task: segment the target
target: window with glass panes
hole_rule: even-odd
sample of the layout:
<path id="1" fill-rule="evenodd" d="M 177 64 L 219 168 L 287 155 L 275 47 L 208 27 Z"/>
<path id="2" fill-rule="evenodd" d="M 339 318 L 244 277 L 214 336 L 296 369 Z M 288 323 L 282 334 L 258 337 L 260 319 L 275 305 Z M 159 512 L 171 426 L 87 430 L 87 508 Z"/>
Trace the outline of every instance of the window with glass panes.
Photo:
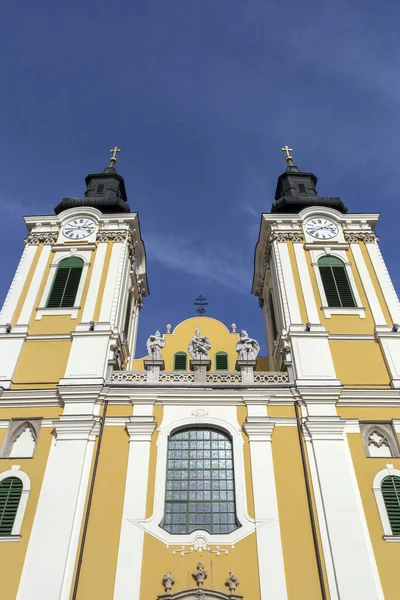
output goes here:
<path id="1" fill-rule="evenodd" d="M 189 430 L 181 430 L 171 435 L 168 444 L 165 512 L 162 526 L 171 534 L 187 534 L 201 529 L 213 534 L 230 533 L 239 527 L 236 515 L 232 441 L 228 435 L 218 430 L 201 428 L 194 428 Z"/>

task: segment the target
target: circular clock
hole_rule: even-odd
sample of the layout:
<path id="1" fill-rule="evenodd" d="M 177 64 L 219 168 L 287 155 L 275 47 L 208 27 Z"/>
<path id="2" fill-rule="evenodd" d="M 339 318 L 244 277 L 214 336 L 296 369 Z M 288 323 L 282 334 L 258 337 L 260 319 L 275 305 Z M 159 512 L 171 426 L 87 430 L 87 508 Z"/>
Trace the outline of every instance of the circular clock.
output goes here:
<path id="1" fill-rule="evenodd" d="M 63 228 L 62 232 L 65 237 L 72 240 L 80 240 L 85 238 L 91 235 L 96 230 L 96 225 L 94 221 L 88 218 L 78 218 L 68 222 Z"/>
<path id="2" fill-rule="evenodd" d="M 334 238 L 339 233 L 339 229 L 337 224 L 327 219 L 323 218 L 315 218 L 308 221 L 305 226 L 305 229 L 308 234 L 315 238 L 322 240 Z"/>

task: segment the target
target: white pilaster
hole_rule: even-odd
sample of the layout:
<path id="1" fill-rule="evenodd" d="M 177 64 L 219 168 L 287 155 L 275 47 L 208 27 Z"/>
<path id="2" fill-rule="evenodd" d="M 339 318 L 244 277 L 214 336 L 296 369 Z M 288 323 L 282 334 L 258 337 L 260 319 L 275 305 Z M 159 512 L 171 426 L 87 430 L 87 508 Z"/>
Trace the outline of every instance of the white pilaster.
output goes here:
<path id="1" fill-rule="evenodd" d="M 308 320 L 312 324 L 320 324 L 320 316 L 317 307 L 306 258 L 302 243 L 293 243 L 293 246 L 301 282 L 302 290 L 305 302 Z"/>
<path id="2" fill-rule="evenodd" d="M 36 253 L 38 249 L 38 245 L 28 244 L 25 247 L 14 277 L 5 300 L 0 316 L 0 325 L 4 325 L 11 322 L 19 298 L 21 294 Z"/>
<path id="3" fill-rule="evenodd" d="M 107 242 L 99 242 L 97 248 L 91 277 L 88 291 L 82 317 L 82 323 L 88 323 L 93 320 L 94 313 L 98 295 L 100 283 L 103 272 L 107 246 Z"/>
<path id="4" fill-rule="evenodd" d="M 277 243 L 277 248 L 279 253 L 286 298 L 288 306 L 290 319 L 290 324 L 294 324 L 297 325 L 302 323 L 299 304 L 297 294 L 289 252 L 287 242 L 283 242 L 281 243 Z"/>
<path id="5" fill-rule="evenodd" d="M 254 407 L 248 406 L 249 412 L 246 422 L 243 426 L 249 438 L 254 502 L 258 560 L 260 579 L 261 600 L 287 600 L 287 593 L 280 529 L 277 499 L 272 453 L 271 437 L 274 425 L 266 415 L 266 406 L 260 406 Z"/>
<path id="6" fill-rule="evenodd" d="M 100 312 L 99 321 L 103 323 L 111 323 L 112 314 L 115 312 L 115 296 L 119 288 L 118 284 L 121 277 L 121 260 L 124 254 L 125 246 L 125 242 L 113 242 L 112 251 L 108 271 Z"/>
<path id="7" fill-rule="evenodd" d="M 113 600 L 139 599 L 142 567 L 144 536 L 144 530 L 131 520 L 144 520 L 146 516 L 146 506 L 151 438 L 156 426 L 153 415 L 153 405 L 134 405 L 134 415 L 126 425 L 129 436 L 129 453 L 127 475 L 118 558 Z"/>
<path id="8" fill-rule="evenodd" d="M 361 250 L 359 243 L 351 243 L 350 246 L 361 280 L 375 323 L 378 326 L 387 324 L 384 316 L 374 287 L 369 273 L 363 256 Z"/>
<path id="9" fill-rule="evenodd" d="M 397 323 L 400 324 L 400 303 L 384 261 L 378 243 L 374 242 L 375 243 L 366 243 L 366 247 L 384 296 L 393 323 Z"/>
<path id="10" fill-rule="evenodd" d="M 35 307 L 35 304 L 39 289 L 43 279 L 51 250 L 51 244 L 44 244 L 32 279 L 20 314 L 18 320 L 18 326 L 23 325 L 27 326 L 31 317 L 33 311 Z"/>
<path id="11" fill-rule="evenodd" d="M 36 597 L 45 600 L 60 600 L 69 598 L 78 541 L 85 500 L 98 420 L 91 414 L 62 416 L 54 422 L 56 437 L 51 448 L 42 485 L 26 555 L 17 596 L 17 600 L 31 600 Z"/>
<path id="12" fill-rule="evenodd" d="M 346 437 L 344 433 L 345 421 L 337 417 L 308 417 L 304 425 L 311 439 L 312 462 L 316 469 L 312 470 L 313 486 L 318 489 L 317 497 L 321 497 L 323 503 L 317 503 L 319 522 L 323 521 L 322 530 L 329 540 L 329 549 L 331 556 L 327 563 L 332 562 L 336 578 L 328 577 L 332 597 L 342 600 L 354 600 L 355 596 L 368 600 L 384 600 L 383 594 L 355 474 Z M 328 552 L 326 543 L 323 551 Z"/>

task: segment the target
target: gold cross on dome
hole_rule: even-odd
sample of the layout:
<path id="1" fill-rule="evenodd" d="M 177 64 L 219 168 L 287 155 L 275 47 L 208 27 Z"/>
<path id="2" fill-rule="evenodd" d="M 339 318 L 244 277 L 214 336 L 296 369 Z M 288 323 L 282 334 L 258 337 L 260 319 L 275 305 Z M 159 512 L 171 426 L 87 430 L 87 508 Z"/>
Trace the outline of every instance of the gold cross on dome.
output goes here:
<path id="1" fill-rule="evenodd" d="M 116 154 L 122 150 L 117 147 L 116 145 L 114 148 L 109 151 L 113 154 L 112 155 L 109 161 L 113 161 L 116 162 L 117 161 Z"/>
<path id="2" fill-rule="evenodd" d="M 288 160 L 292 160 L 293 157 L 289 154 L 294 150 L 291 148 L 287 146 L 289 145 L 287 145 L 281 149 L 282 151 L 286 153 L 286 156 L 285 160 L 288 161 Z"/>

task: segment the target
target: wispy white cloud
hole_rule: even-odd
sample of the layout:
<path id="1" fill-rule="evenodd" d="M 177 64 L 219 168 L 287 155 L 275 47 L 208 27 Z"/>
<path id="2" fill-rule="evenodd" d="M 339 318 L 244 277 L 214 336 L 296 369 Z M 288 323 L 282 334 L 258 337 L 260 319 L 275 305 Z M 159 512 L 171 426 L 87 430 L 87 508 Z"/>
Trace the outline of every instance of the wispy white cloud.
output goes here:
<path id="1" fill-rule="evenodd" d="M 209 282 L 230 289 L 248 294 L 251 283 L 251 267 L 238 252 L 231 248 L 227 249 L 212 243 L 206 243 L 172 235 L 162 235 L 146 233 L 146 246 L 149 258 L 155 261 L 164 267 L 204 279 Z"/>

